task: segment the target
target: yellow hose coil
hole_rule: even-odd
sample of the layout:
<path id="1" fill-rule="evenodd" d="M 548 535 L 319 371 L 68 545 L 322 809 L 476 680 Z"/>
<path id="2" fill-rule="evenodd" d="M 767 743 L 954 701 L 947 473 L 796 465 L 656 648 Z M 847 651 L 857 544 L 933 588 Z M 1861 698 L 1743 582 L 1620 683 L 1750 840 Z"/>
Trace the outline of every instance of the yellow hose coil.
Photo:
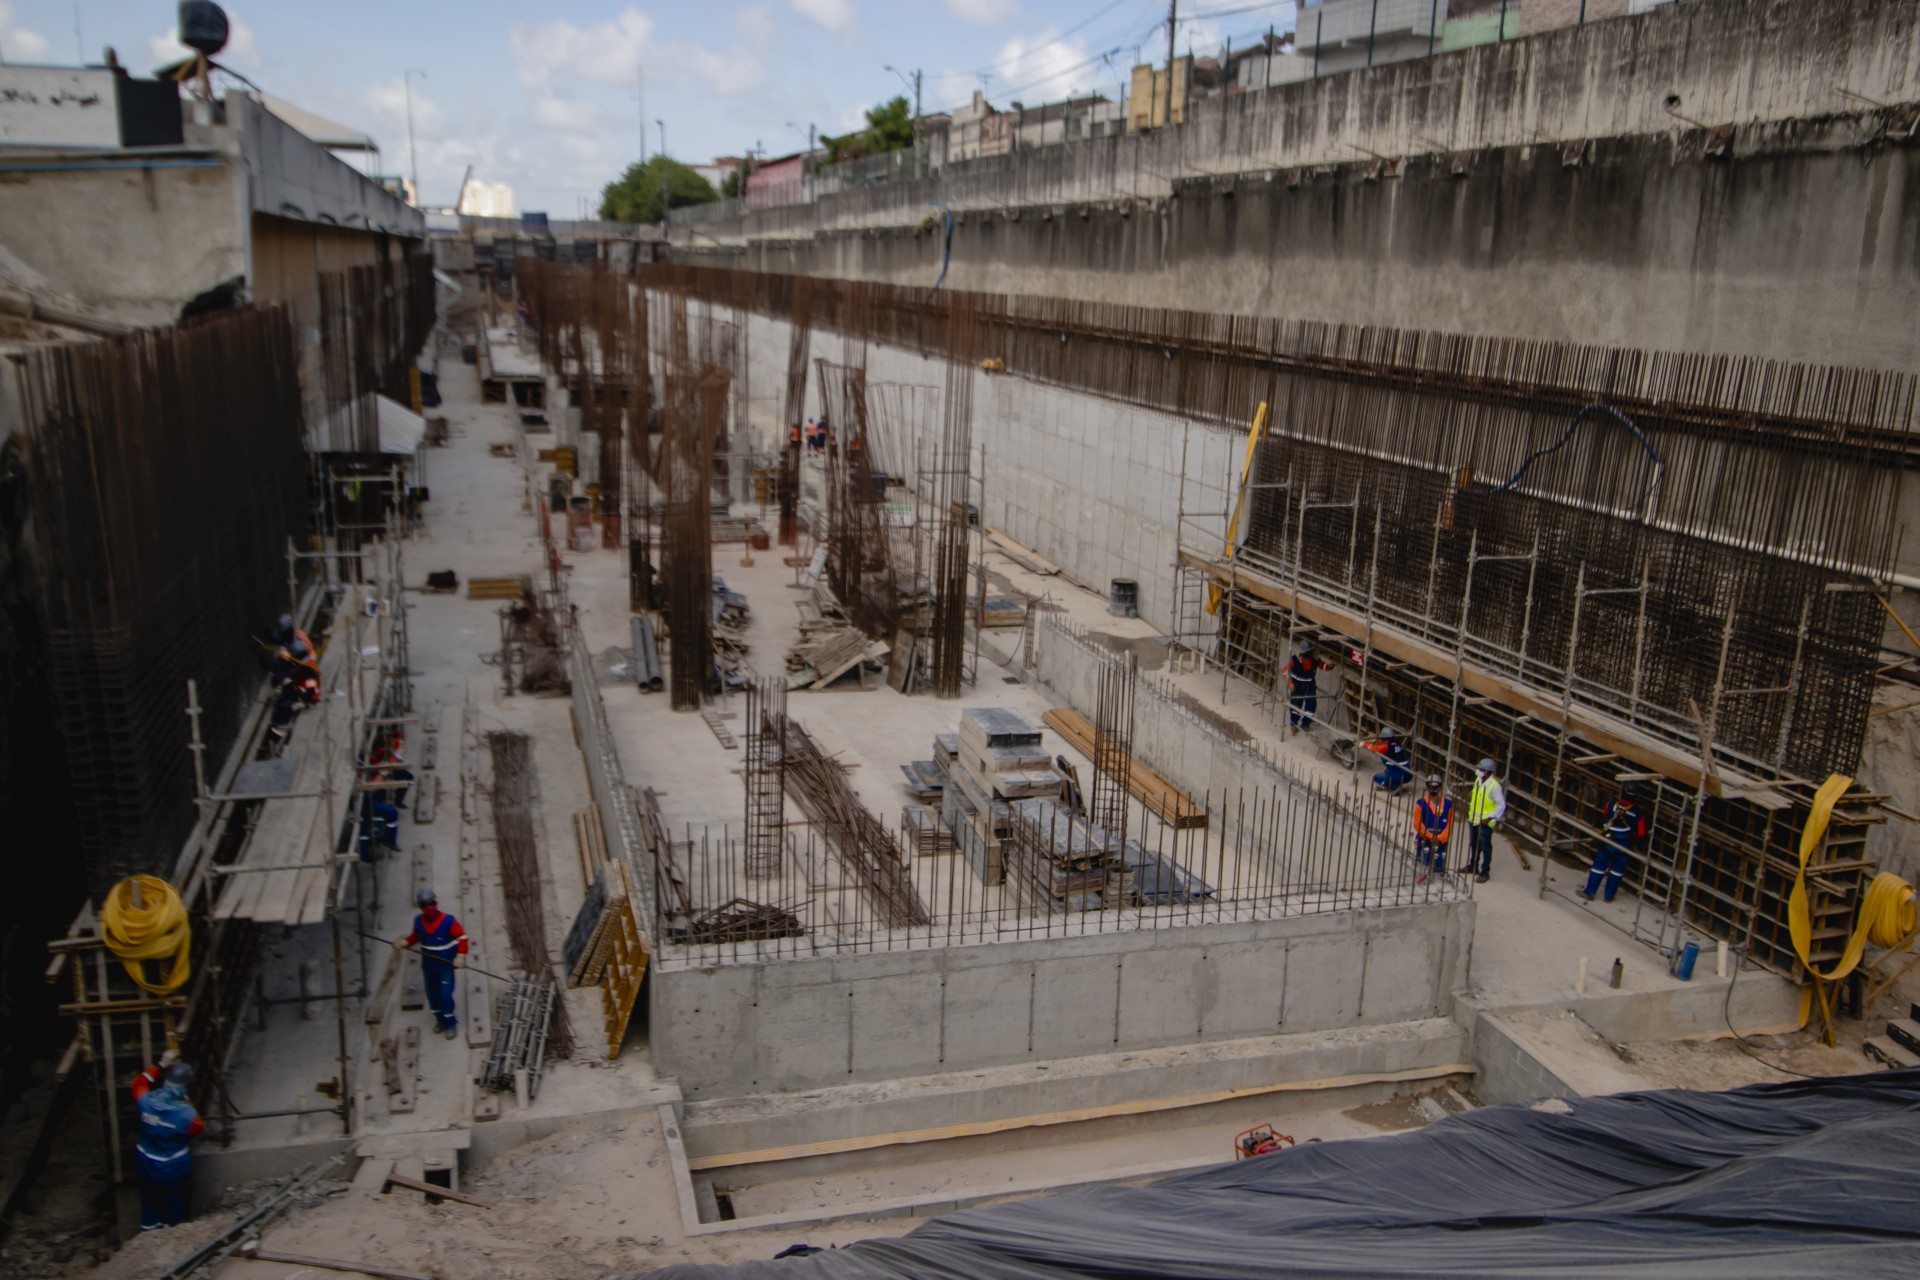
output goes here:
<path id="1" fill-rule="evenodd" d="M 1846 976 L 1857 966 L 1867 942 L 1882 948 L 1897 947 L 1914 932 L 1920 920 L 1913 886 L 1892 873 L 1880 872 L 1869 886 L 1852 935 L 1834 969 L 1821 973 L 1810 962 L 1811 916 L 1805 885 L 1806 864 L 1826 831 L 1834 804 L 1848 791 L 1854 779 L 1834 773 L 1819 789 L 1802 833 L 1799 849 L 1799 866 L 1789 901 L 1789 926 L 1796 953 L 1809 972 L 1822 981 L 1832 982 Z"/>
<path id="2" fill-rule="evenodd" d="M 173 887 L 159 878 L 136 874 L 121 881 L 110 890 L 101 909 L 101 931 L 107 947 L 122 963 L 131 978 L 149 995 L 164 996 L 176 992 L 192 974 L 189 959 L 191 937 L 189 921 L 182 901 Z M 157 983 L 148 981 L 143 962 L 170 959 L 173 965 L 165 978 Z M 137 884 L 142 905 L 136 907 L 134 889 Z"/>

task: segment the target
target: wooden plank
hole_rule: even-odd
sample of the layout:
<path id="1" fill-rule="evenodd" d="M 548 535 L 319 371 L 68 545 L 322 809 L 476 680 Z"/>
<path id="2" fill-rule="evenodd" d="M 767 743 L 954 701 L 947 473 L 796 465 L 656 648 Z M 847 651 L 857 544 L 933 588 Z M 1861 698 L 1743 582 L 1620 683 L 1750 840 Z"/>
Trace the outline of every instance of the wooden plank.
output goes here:
<path id="1" fill-rule="evenodd" d="M 364 1275 L 381 1280 L 433 1280 L 425 1274 L 382 1267 L 374 1263 L 274 1251 L 259 1247 L 256 1241 L 241 1245 L 238 1256 L 257 1261 L 315 1268 Z"/>
<path id="2" fill-rule="evenodd" d="M 416 1026 L 406 1027 L 398 1042 L 388 1101 L 389 1114 L 408 1114 L 415 1110 L 417 1099 L 417 1083 L 419 1071 L 420 1028 Z"/>
<path id="3" fill-rule="evenodd" d="M 365 1020 L 368 1025 L 377 1025 L 384 1021 L 405 959 L 401 951 L 390 947 L 386 967 L 366 1010 Z"/>
<path id="4" fill-rule="evenodd" d="M 621 881 L 622 895 L 608 904 L 607 914 L 614 918 L 615 927 L 612 933 L 612 951 L 601 988 L 609 1060 L 618 1059 L 627 1027 L 649 962 L 647 947 L 633 906 L 635 899 L 625 861 L 615 860 L 609 864 Z"/>
<path id="5" fill-rule="evenodd" d="M 1136 758 L 1132 762 L 1129 778 L 1129 789 L 1150 811 L 1177 828 L 1205 828 L 1208 820 L 1207 812 L 1182 791 Z M 1094 757 L 1095 727 L 1079 712 L 1068 706 L 1049 709 L 1043 716 L 1044 721 L 1091 761 Z"/>
<path id="6" fill-rule="evenodd" d="M 394 1165 L 392 1158 L 370 1157 L 363 1160 L 355 1174 L 350 1189 L 354 1195 L 382 1195 Z"/>
<path id="7" fill-rule="evenodd" d="M 491 1203 L 461 1192 L 438 1186 L 394 1171 L 387 1176 L 388 1185 L 398 1186 L 420 1192 L 426 1195 L 454 1201 L 486 1209 L 494 1207 Z"/>
<path id="8" fill-rule="evenodd" d="M 420 825 L 430 824 L 434 819 L 437 801 L 438 785 L 437 775 L 427 773 L 416 780 L 416 793 L 414 809 L 414 821 Z"/>
<path id="9" fill-rule="evenodd" d="M 390 1160 L 432 1152 L 470 1150 L 472 1143 L 471 1131 L 462 1129 L 436 1129 L 423 1131 L 363 1135 L 356 1140 L 354 1151 L 362 1159 L 385 1158 Z"/>
<path id="10" fill-rule="evenodd" d="M 1042 576 L 1054 576 L 1062 573 L 1061 567 L 1016 541 L 1002 531 L 989 527 L 985 532 L 989 542 L 1023 568 Z"/>

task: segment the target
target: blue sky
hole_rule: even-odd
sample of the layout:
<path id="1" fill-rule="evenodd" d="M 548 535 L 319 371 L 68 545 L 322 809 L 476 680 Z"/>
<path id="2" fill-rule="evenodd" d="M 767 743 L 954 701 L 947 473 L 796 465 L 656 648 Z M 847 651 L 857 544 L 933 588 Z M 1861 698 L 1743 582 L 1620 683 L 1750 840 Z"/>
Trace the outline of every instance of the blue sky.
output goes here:
<path id="1" fill-rule="evenodd" d="M 772 156 L 800 149 L 810 124 L 829 134 L 858 126 L 864 108 L 904 90 L 887 66 L 925 72 L 923 104 L 927 112 L 963 103 L 980 87 L 1000 107 L 1098 90 L 1116 97 L 1137 52 L 1149 61 L 1165 57 L 1166 0 L 682 0 L 627 3 L 599 0 L 507 4 L 491 0 L 231 0 L 235 37 L 221 57 L 264 89 L 374 135 L 382 147 L 381 168 L 404 174 L 408 165 L 405 70 L 413 71 L 413 122 L 423 200 L 449 202 L 468 163 L 479 180 L 512 184 L 521 207 L 571 217 L 638 153 L 640 121 L 646 120 L 648 155 L 659 149 L 661 119 L 671 155 L 695 163 L 761 146 Z M 171 54 L 175 4 L 160 0 L 0 0 L 0 51 L 9 61 L 75 62 L 83 40 L 88 62 L 111 44 L 128 66 L 145 72 Z M 1293 0 L 1194 0 L 1183 5 L 1178 47 L 1212 53 L 1225 40 L 1248 43 L 1271 22 L 1283 30 L 1293 23 Z"/>

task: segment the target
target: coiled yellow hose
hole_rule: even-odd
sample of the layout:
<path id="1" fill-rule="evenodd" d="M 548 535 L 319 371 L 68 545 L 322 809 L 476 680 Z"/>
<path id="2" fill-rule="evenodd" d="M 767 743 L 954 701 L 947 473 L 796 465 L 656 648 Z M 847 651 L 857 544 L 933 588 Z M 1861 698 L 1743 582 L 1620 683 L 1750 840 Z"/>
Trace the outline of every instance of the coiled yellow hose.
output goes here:
<path id="1" fill-rule="evenodd" d="M 1868 941 L 1879 947 L 1896 947 L 1906 940 L 1920 923 L 1913 886 L 1897 875 L 1881 871 L 1869 885 L 1852 935 L 1834 968 L 1823 973 L 1810 963 L 1811 924 L 1810 909 L 1805 886 L 1805 868 L 1812 851 L 1817 848 L 1829 822 L 1833 806 L 1851 787 L 1853 778 L 1834 773 L 1819 790 L 1802 833 L 1799 850 L 1799 866 L 1789 901 L 1789 927 L 1797 954 L 1810 973 L 1822 981 L 1833 982 L 1846 976 L 1857 966 Z"/>
<path id="2" fill-rule="evenodd" d="M 162 879 L 146 875 L 135 875 L 122 880 L 110 890 L 102 907 L 100 921 L 105 945 L 122 963 L 130 977 L 149 995 L 164 996 L 175 992 L 190 978 L 190 923 L 182 901 L 175 889 Z M 144 962 L 169 959 L 173 960 L 169 973 L 158 983 L 148 981 Z M 142 905 L 135 906 L 135 885 Z"/>

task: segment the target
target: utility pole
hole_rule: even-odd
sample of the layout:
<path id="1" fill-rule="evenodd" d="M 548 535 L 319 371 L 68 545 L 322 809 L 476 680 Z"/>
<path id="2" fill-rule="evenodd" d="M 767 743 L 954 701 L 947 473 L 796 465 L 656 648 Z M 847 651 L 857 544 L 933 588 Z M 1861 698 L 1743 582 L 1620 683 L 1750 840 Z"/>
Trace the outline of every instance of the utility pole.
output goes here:
<path id="1" fill-rule="evenodd" d="M 1177 0 L 1169 0 L 1168 40 L 1167 49 L 1167 79 L 1164 124 L 1172 125 L 1173 87 L 1177 24 Z"/>
<path id="2" fill-rule="evenodd" d="M 636 83 L 637 117 L 639 137 L 639 164 L 644 167 L 647 157 L 647 136 L 645 126 L 646 122 L 644 100 L 644 66 L 636 65 Z"/>
<path id="3" fill-rule="evenodd" d="M 414 135 L 413 113 L 411 99 L 411 76 L 417 74 L 426 79 L 426 72 L 413 69 L 403 69 L 403 83 L 405 87 L 410 165 L 414 204 L 418 208 L 420 200 L 420 193 Z"/>
<path id="4" fill-rule="evenodd" d="M 662 172 L 661 188 L 663 205 L 661 222 L 664 231 L 667 224 L 670 198 L 669 179 L 670 175 L 665 136 L 664 120 L 656 119 L 655 123 L 660 131 L 661 143 L 659 153 Z"/>

